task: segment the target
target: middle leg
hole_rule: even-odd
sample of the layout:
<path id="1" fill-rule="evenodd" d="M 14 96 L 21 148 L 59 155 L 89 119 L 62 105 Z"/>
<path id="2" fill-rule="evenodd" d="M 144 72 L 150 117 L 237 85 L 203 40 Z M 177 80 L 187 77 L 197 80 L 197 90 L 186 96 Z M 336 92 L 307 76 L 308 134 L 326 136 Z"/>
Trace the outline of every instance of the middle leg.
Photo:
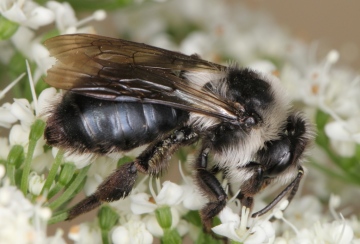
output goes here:
<path id="1" fill-rule="evenodd" d="M 218 180 L 211 171 L 207 169 L 209 148 L 205 148 L 201 150 L 201 151 L 196 161 L 195 166 L 196 173 L 195 176 L 196 183 L 199 187 L 202 192 L 210 201 L 201 209 L 200 214 L 204 227 L 207 232 L 211 232 L 212 224 L 212 220 L 226 205 L 226 200 L 227 196 L 223 188 Z"/>

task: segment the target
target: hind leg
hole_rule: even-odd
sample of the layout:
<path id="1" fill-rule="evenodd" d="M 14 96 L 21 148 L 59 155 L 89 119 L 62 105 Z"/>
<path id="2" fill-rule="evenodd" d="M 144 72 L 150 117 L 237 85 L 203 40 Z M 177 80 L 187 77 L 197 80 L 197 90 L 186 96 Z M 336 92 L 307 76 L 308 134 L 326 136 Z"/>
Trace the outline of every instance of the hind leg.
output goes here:
<path id="1" fill-rule="evenodd" d="M 153 143 L 132 162 L 124 164 L 115 171 L 103 182 L 99 185 L 95 193 L 94 193 L 83 200 L 70 209 L 67 220 L 70 220 L 99 206 L 104 202 L 111 202 L 125 197 L 129 195 L 134 185 L 137 178 L 138 172 L 155 176 L 159 176 L 168 166 L 168 159 L 179 147 L 193 143 L 198 140 L 198 135 L 189 128 L 186 127 L 175 131 L 171 134 Z"/>

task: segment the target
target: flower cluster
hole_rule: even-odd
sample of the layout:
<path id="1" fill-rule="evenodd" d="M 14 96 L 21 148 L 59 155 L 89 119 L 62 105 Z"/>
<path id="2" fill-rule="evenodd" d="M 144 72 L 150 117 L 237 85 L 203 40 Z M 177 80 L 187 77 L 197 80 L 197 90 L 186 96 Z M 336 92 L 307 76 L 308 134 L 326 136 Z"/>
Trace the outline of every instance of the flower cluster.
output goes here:
<path id="1" fill-rule="evenodd" d="M 219 63 L 225 63 L 232 60 L 240 64 L 280 78 L 298 108 L 304 111 L 316 125 L 317 133 L 314 151 L 305 167 L 317 170 L 309 171 L 303 190 L 312 194 L 295 199 L 285 212 L 288 202 L 284 200 L 266 216 L 251 219 L 249 209 L 241 208 L 237 200 L 230 199 L 227 205 L 215 220 L 212 230 L 218 238 L 227 237 L 235 243 L 360 243 L 360 222 L 350 209 L 339 215 L 340 198 L 348 205 L 355 205 L 353 194 L 339 190 L 337 181 L 352 187 L 360 185 L 360 150 L 360 91 L 359 76 L 351 70 L 335 65 L 341 54 L 335 50 L 330 51 L 327 56 L 318 60 L 314 48 L 288 35 L 267 16 L 262 13 L 251 12 L 236 1 L 178 0 L 169 2 L 120 0 L 106 2 L 102 7 L 114 10 L 107 18 L 111 26 L 101 31 L 110 35 L 117 33 L 122 37 L 189 54 L 198 53 L 202 58 Z M 1 0 L 0 5 L 0 71 L 0 80 L 11 78 L 12 82 L 1 83 L 0 129 L 2 133 L 0 139 L 0 240 L 10 243 L 65 243 L 62 228 L 52 236 L 47 235 L 47 225 L 63 221 L 66 217 L 64 210 L 78 192 L 83 191 L 87 195 L 92 194 L 100 183 L 117 167 L 132 160 L 143 148 L 137 149 L 125 155 L 111 155 L 96 157 L 91 154 L 76 155 L 47 146 L 43 136 L 47 113 L 54 101 L 61 97 L 62 92 L 48 86 L 42 81 L 42 77 L 54 62 L 43 43 L 45 39 L 55 35 L 71 33 L 96 33 L 96 29 L 88 22 L 102 20 L 108 15 L 102 10 L 95 10 L 91 16 L 78 20 L 72 5 L 66 2 L 47 1 L 44 5 L 32 0 Z M 206 202 L 193 184 L 190 170 L 183 170 L 185 162 L 192 162 L 190 149 L 185 157 L 181 151 L 175 156 L 175 160 L 181 159 L 179 182 L 163 181 L 149 177 L 142 177 L 127 198 L 101 206 L 95 220 L 72 226 L 66 236 L 75 243 L 152 243 L 156 237 L 164 243 L 180 243 L 186 238 L 198 243 L 222 243 L 203 231 L 198 211 Z M 84 0 L 84 10 L 98 9 L 94 1 Z M 268 198 L 266 190 L 256 201 L 256 207 Z M 322 204 L 330 198 L 328 213 Z M 7 101 L 10 93 L 16 98 Z M 341 197 L 330 195 L 334 191 Z M 73 6 L 81 7 L 74 1 Z"/>

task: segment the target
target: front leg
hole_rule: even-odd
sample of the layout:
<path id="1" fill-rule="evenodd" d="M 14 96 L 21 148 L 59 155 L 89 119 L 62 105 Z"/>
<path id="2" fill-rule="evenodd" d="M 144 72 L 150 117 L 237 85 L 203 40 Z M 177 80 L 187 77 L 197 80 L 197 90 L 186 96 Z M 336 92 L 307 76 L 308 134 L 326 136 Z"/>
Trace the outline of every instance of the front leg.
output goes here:
<path id="1" fill-rule="evenodd" d="M 220 183 L 213 173 L 208 170 L 207 168 L 209 148 L 204 148 L 206 149 L 202 149 L 196 161 L 195 168 L 196 172 L 195 176 L 196 182 L 202 192 L 209 200 L 205 207 L 201 208 L 200 214 L 204 227 L 207 232 L 211 232 L 212 224 L 212 219 L 225 207 L 227 195 L 226 194 Z"/>
<path id="2" fill-rule="evenodd" d="M 268 177 L 266 172 L 260 166 L 256 166 L 256 163 L 251 163 L 250 166 L 244 168 L 250 168 L 254 173 L 252 177 L 243 183 L 241 187 L 241 192 L 237 196 L 241 203 L 241 205 L 247 207 L 245 208 L 250 208 L 250 212 L 252 212 L 253 204 L 253 197 L 259 192 L 265 188 L 270 185 L 273 179 Z M 255 218 L 263 215 L 272 209 L 287 195 L 288 195 L 287 199 L 290 203 L 297 191 L 304 172 L 303 168 L 299 165 L 297 175 L 295 179 L 282 191 L 278 195 L 275 199 L 262 209 L 257 212 L 252 214 L 252 217 Z"/>
<path id="3" fill-rule="evenodd" d="M 248 165 L 243 168 L 243 170 L 251 171 L 253 175 L 241 185 L 241 190 L 237 196 L 237 199 L 239 199 L 241 204 L 241 206 L 243 206 L 250 209 L 251 213 L 254 205 L 254 202 L 253 197 L 260 191 L 262 187 L 265 187 L 262 185 L 266 185 L 266 181 L 263 178 L 263 172 L 260 164 L 259 164 L 255 162 L 250 162 Z"/>

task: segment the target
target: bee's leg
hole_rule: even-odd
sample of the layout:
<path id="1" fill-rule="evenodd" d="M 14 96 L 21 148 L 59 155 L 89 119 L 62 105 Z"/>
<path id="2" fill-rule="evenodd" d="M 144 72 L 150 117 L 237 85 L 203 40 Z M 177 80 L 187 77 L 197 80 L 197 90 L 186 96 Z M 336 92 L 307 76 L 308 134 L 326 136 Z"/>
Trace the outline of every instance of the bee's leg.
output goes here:
<path id="1" fill-rule="evenodd" d="M 298 173 L 295 179 L 281 192 L 279 194 L 274 200 L 262 209 L 259 211 L 253 214 L 252 215 L 253 218 L 260 216 L 268 212 L 269 211 L 276 205 L 288 194 L 287 200 L 289 201 L 289 204 L 295 195 L 299 187 L 300 182 L 303 176 L 304 172 L 303 168 L 300 166 L 298 170 Z"/>
<path id="2" fill-rule="evenodd" d="M 255 168 L 257 166 L 254 166 L 254 170 L 255 174 L 248 180 L 242 184 L 241 191 L 237 196 L 241 203 L 241 205 L 250 208 L 250 212 L 252 212 L 253 204 L 253 196 L 265 188 L 270 184 L 272 180 L 270 178 L 264 177 L 264 173 L 260 167 Z M 252 214 L 251 217 L 255 218 L 264 214 L 271 210 L 274 206 L 278 204 L 286 195 L 288 195 L 287 200 L 290 202 L 295 195 L 297 191 L 304 172 L 300 165 L 297 176 L 274 200 L 258 212 Z M 256 163 L 252 164 L 255 165 Z"/>
<path id="3" fill-rule="evenodd" d="M 188 127 L 183 128 L 175 131 L 168 136 L 160 139 L 156 142 L 152 144 L 148 147 L 139 155 L 135 161 L 137 168 L 140 172 L 145 174 L 149 174 L 153 176 L 160 176 L 163 171 L 167 169 L 168 165 L 168 160 L 179 147 L 192 144 L 199 139 L 198 134 Z"/>
<path id="4" fill-rule="evenodd" d="M 208 154 L 210 150 L 209 148 L 204 148 L 200 153 L 196 161 L 195 169 L 196 171 L 195 180 L 196 178 L 196 183 L 199 187 L 202 192 L 209 200 L 205 207 L 201 208 L 200 214 L 202 221 L 204 225 L 205 231 L 211 232 L 212 224 L 212 219 L 224 208 L 226 204 L 226 200 L 227 196 L 219 181 L 218 180 L 211 171 L 207 170 Z"/>
<path id="5" fill-rule="evenodd" d="M 160 139 L 150 145 L 132 162 L 124 164 L 109 176 L 105 181 L 100 184 L 94 193 L 77 204 L 68 212 L 68 221 L 101 205 L 102 202 L 111 202 L 127 196 L 131 191 L 136 181 L 138 172 L 155 176 L 159 176 L 168 166 L 168 159 L 179 147 L 193 143 L 198 139 L 198 135 L 189 128 L 185 127 L 175 131 L 171 134 Z"/>
<path id="6" fill-rule="evenodd" d="M 257 163 L 253 162 L 252 162 L 245 168 L 252 168 L 253 175 L 241 185 L 241 190 L 237 196 L 237 199 L 239 199 L 241 204 L 241 206 L 243 206 L 250 209 L 250 212 L 252 212 L 254 201 L 253 197 L 263 188 L 266 187 L 269 182 L 263 178 L 263 172 L 261 168 Z"/>
<path id="7" fill-rule="evenodd" d="M 70 220 L 82 214 L 90 211 L 100 206 L 104 202 L 109 202 L 117 200 L 128 195 L 131 191 L 137 177 L 137 168 L 135 162 L 131 162 L 125 164 L 120 167 L 109 176 L 108 176 L 106 180 L 102 182 L 94 193 L 81 201 L 71 208 L 68 214 L 67 220 Z"/>

